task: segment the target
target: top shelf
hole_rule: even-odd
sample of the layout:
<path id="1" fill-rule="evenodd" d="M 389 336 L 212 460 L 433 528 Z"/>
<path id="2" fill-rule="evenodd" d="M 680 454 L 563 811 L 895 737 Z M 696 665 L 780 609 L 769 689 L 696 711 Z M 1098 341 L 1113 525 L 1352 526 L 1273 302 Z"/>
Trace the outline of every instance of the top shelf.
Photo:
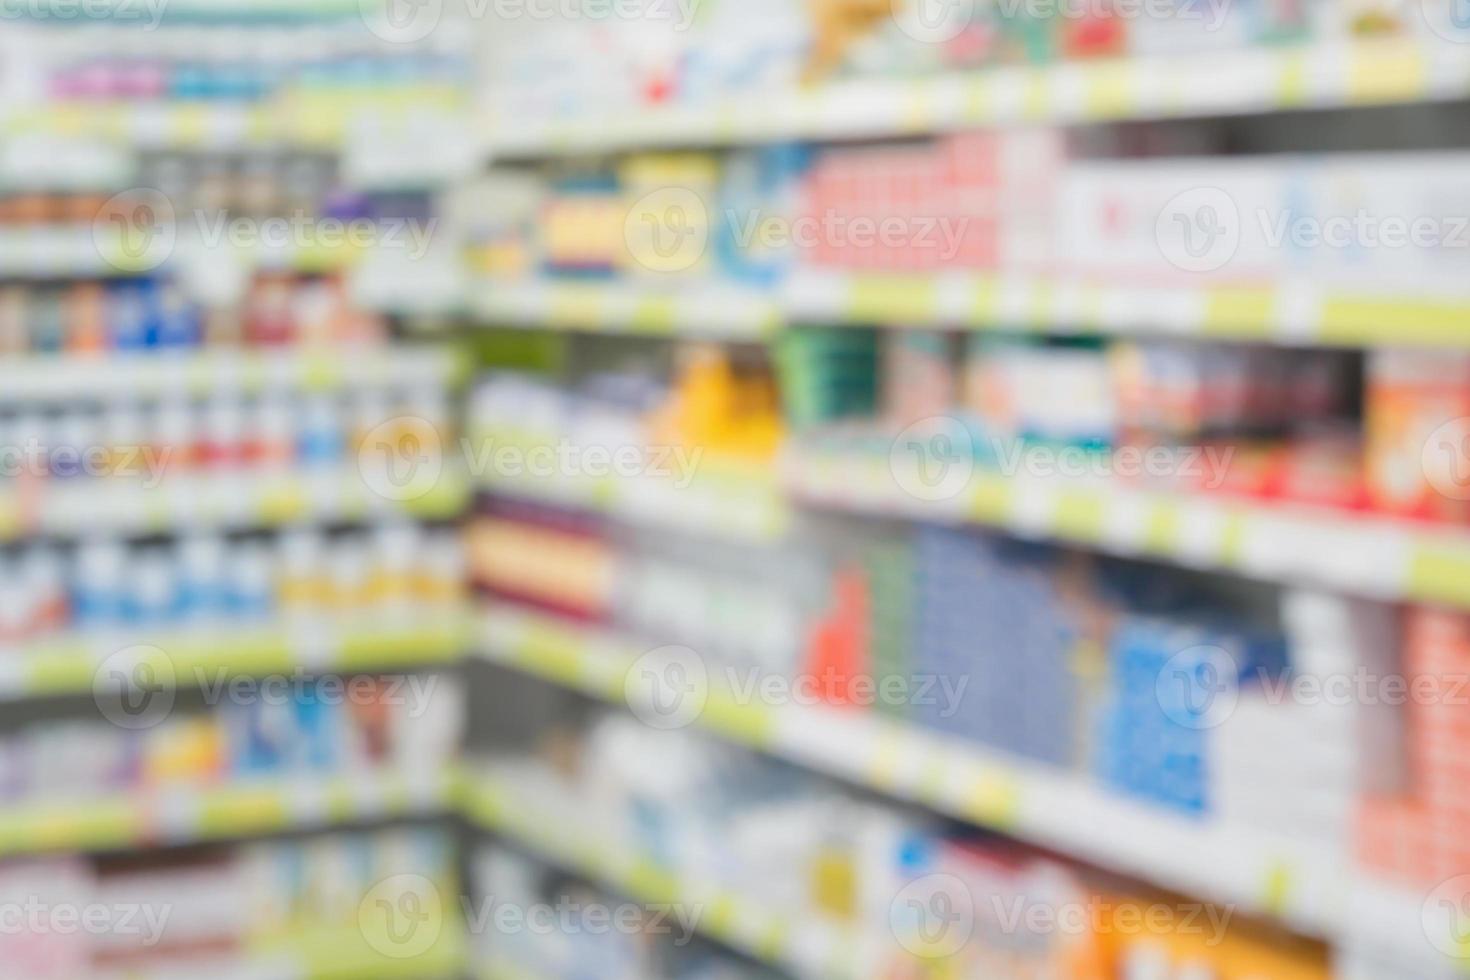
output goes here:
<path id="1" fill-rule="evenodd" d="M 492 158 L 514 160 L 668 147 L 754 144 L 787 140 L 845 140 L 913 135 L 991 125 L 1223 116 L 1295 110 L 1448 101 L 1470 97 L 1470 45 L 1418 38 L 1350 42 L 1067 63 L 1033 67 L 1003 67 L 905 80 L 881 79 L 850 80 L 787 94 L 762 92 L 705 105 L 633 110 L 581 120 L 490 118 L 486 148 Z"/>

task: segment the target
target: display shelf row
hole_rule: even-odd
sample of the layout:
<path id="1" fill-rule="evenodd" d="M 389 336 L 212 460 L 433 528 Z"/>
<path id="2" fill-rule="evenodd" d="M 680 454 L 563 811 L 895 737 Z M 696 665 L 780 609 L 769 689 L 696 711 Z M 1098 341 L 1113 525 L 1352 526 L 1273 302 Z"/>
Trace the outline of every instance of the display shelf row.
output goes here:
<path id="1" fill-rule="evenodd" d="M 423 980 L 430 977 L 458 977 L 465 962 L 463 933 L 449 928 L 429 952 L 415 956 L 388 955 L 380 950 L 393 947 L 367 938 L 360 929 L 313 930 L 253 943 L 224 964 L 211 962 L 210 976 L 220 980 L 262 980 L 266 978 L 290 978 L 294 980 L 358 980 L 365 976 L 387 980 Z M 180 976 L 177 966 L 169 964 L 154 971 L 146 967 L 99 975 L 108 980 L 172 980 Z"/>
<path id="2" fill-rule="evenodd" d="M 447 465 L 434 483 L 414 490 L 411 497 L 375 491 L 359 467 L 330 467 L 316 471 L 234 472 L 165 478 L 155 486 L 121 477 L 98 487 L 86 479 L 69 482 L 15 480 L 0 488 L 0 541 L 12 541 L 31 536 L 71 537 L 82 533 L 144 535 L 188 530 L 280 527 L 302 522 L 335 523 L 368 519 L 377 516 L 405 515 L 425 519 L 443 519 L 458 515 L 469 497 L 469 483 L 462 471 Z"/>
<path id="3" fill-rule="evenodd" d="M 748 472 L 698 476 L 683 490 L 666 478 L 509 474 L 487 467 L 478 483 L 499 494 L 568 506 L 637 523 L 762 539 L 777 537 L 790 525 L 793 505 L 927 522 L 989 526 L 1026 539 L 1041 539 L 1283 584 L 1315 584 L 1358 596 L 1470 607 L 1470 531 L 1452 526 L 1215 493 L 1152 490 L 1110 478 L 1090 479 L 990 472 L 975 467 L 964 484 L 941 488 L 943 496 L 909 492 L 889 455 L 798 447 L 786 451 L 779 477 Z M 475 445 L 528 448 L 558 444 L 556 438 L 499 432 L 482 433 Z"/>
<path id="4" fill-rule="evenodd" d="M 694 285 L 531 282 L 481 284 L 475 288 L 470 312 L 482 323 L 563 331 L 663 336 L 707 336 L 751 341 L 772 337 L 784 324 L 927 327 L 951 329 L 1174 336 L 1298 345 L 1462 347 L 1470 343 L 1470 300 L 1351 291 L 1295 282 L 1208 286 L 1134 286 L 1090 280 L 962 273 L 904 274 L 799 272 L 771 299 L 754 289 L 720 288 L 705 295 Z"/>
<path id="5" fill-rule="evenodd" d="M 763 93 L 701 106 L 673 106 L 585 119 L 511 120 L 492 117 L 485 122 L 489 155 L 503 159 L 545 158 L 658 147 L 735 145 L 797 139 L 834 140 L 900 136 L 998 124 L 1062 123 L 1215 116 L 1460 99 L 1470 93 L 1470 48 L 1446 40 L 1393 39 L 1129 58 L 1028 67 L 1005 67 L 911 79 L 858 79 L 793 93 Z"/>
<path id="6" fill-rule="evenodd" d="M 320 392 L 347 390 L 368 386 L 388 387 L 443 386 L 455 384 L 467 374 L 467 362 L 449 347 L 424 345 L 419 347 L 355 348 L 346 350 L 308 347 L 273 350 L 234 350 L 210 349 L 125 353 L 102 356 L 70 355 L 9 355 L 0 364 L 0 403 L 55 402 L 84 399 L 102 401 L 115 398 L 147 398 L 176 395 L 251 395 L 270 390 Z"/>
<path id="7" fill-rule="evenodd" d="M 0 819 L 0 855 L 9 856 L 78 851 L 98 852 L 248 837 L 357 822 L 416 816 L 430 816 L 443 812 L 451 799 L 453 773 L 415 770 L 367 772 L 324 778 L 238 782 L 207 788 L 174 788 L 93 799 L 61 799 L 8 805 Z"/>
<path id="8" fill-rule="evenodd" d="M 1314 584 L 1357 595 L 1464 607 L 1470 604 L 1470 532 L 1456 527 L 1218 494 L 1154 491 L 1106 478 L 1091 480 L 1022 474 L 1006 475 L 975 469 L 967 482 L 939 500 L 909 493 L 895 475 L 891 457 L 874 453 L 812 450 L 789 454 L 783 482 L 797 501 L 848 511 L 946 523 L 995 527 L 1024 538 L 1046 539 L 1273 582 Z"/>
<path id="9" fill-rule="evenodd" d="M 446 135 L 450 141 L 464 132 L 462 92 L 440 85 L 404 85 L 386 89 L 366 89 L 361 93 L 325 91 L 296 97 L 284 102 L 242 104 L 223 102 L 137 102 L 60 103 L 8 114 L 0 119 L 4 132 L 17 136 L 34 137 L 42 135 L 74 139 L 97 139 L 142 149 L 221 149 L 283 146 L 325 149 L 351 148 L 354 144 L 381 146 L 393 139 L 416 139 L 431 131 Z"/>
<path id="10" fill-rule="evenodd" d="M 658 284 L 519 282 L 506 281 L 480 285 L 473 291 L 469 305 L 472 315 L 482 322 L 511 326 L 652 336 L 684 335 L 756 340 L 768 338 L 782 323 L 779 305 L 754 290 L 705 282 L 689 287 L 670 287 Z"/>
<path id="11" fill-rule="evenodd" d="M 976 745 L 864 713 L 746 701 L 710 681 L 697 724 L 728 739 L 897 798 L 909 800 L 977 826 L 986 827 L 1155 884 L 1237 907 L 1241 912 L 1274 918 L 1305 934 L 1327 937 L 1339 936 L 1348 925 L 1349 882 L 1362 895 L 1369 886 L 1353 879 L 1344 857 L 1310 852 L 1296 842 L 1170 814 L 1108 793 L 1088 777 L 1024 762 Z M 655 647 L 615 633 L 579 627 L 501 604 L 486 609 L 479 654 L 488 660 L 597 698 L 622 703 L 639 687 L 625 682 L 641 654 Z"/>
<path id="12" fill-rule="evenodd" d="M 586 472 L 534 472 L 531 465 L 540 450 L 561 444 L 557 437 L 505 428 L 480 428 L 473 433 L 468 444 L 492 465 L 475 467 L 477 487 L 501 496 L 556 505 L 618 518 L 636 524 L 648 524 L 694 532 L 725 535 L 748 540 L 770 540 L 781 536 L 789 527 L 791 511 L 772 473 L 752 462 L 703 456 L 686 482 L 644 472 L 638 475 L 593 475 Z M 527 461 L 524 467 L 496 467 L 496 452 L 512 452 L 517 460 Z"/>
<path id="13" fill-rule="evenodd" d="M 238 968 L 239 980 L 258 980 L 263 977 L 290 977 L 294 980 L 358 980 L 366 976 L 387 980 L 419 980 L 461 976 L 466 960 L 466 940 L 458 924 L 451 921 L 444 926 L 438 939 L 428 951 L 417 955 L 400 955 L 391 939 L 370 938 L 360 929 L 347 929 L 309 933 L 264 944 L 262 948 L 248 953 Z M 237 974 L 232 971 L 226 973 L 225 980 L 232 980 Z"/>
<path id="14" fill-rule="evenodd" d="M 166 225 L 148 229 L 121 230 L 115 225 L 104 225 L 99 221 L 80 225 L 40 225 L 0 230 L 0 279 L 98 279 L 140 276 L 161 268 L 181 269 L 197 278 L 238 279 L 258 270 L 319 274 L 356 270 L 371 261 L 373 234 L 365 225 L 333 237 L 319 236 L 319 241 L 306 240 L 313 232 L 303 233 L 301 242 L 267 241 L 243 245 Z"/>
<path id="15" fill-rule="evenodd" d="M 102 670 L 119 651 L 146 649 L 156 682 L 172 687 L 187 686 L 193 677 L 229 678 L 305 672 L 343 672 L 433 667 L 457 662 L 474 634 L 466 614 L 460 611 L 406 609 L 400 613 L 340 622 L 283 622 L 265 626 L 235 628 L 223 639 L 217 629 L 174 631 L 164 634 L 76 634 L 26 648 L 8 650 L 0 661 L 0 703 L 32 698 L 93 694 Z"/>

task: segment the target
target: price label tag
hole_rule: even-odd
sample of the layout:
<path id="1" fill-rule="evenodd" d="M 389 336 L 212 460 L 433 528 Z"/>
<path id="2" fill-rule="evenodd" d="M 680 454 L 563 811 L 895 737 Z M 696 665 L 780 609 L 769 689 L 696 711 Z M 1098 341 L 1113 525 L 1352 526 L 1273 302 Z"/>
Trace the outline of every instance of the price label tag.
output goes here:
<path id="1" fill-rule="evenodd" d="M 1175 547 L 1180 558 L 1193 564 L 1207 566 L 1219 564 L 1224 559 L 1225 535 L 1228 520 L 1225 512 L 1220 507 L 1190 502 L 1179 507 L 1179 533 Z"/>
<path id="2" fill-rule="evenodd" d="M 160 791 L 150 802 L 146 830 L 151 836 L 164 841 L 179 841 L 192 839 L 197 836 L 201 821 L 202 807 L 198 793 L 180 788 L 171 788 Z"/>
<path id="3" fill-rule="evenodd" d="M 332 784 L 319 781 L 297 780 L 292 784 L 287 792 L 288 807 L 294 820 L 309 826 L 325 824 L 330 816 L 330 801 Z"/>
<path id="4" fill-rule="evenodd" d="M 328 672 L 336 666 L 341 645 L 337 632 L 327 620 L 313 617 L 294 622 L 288 630 L 288 641 L 293 657 L 307 670 L 315 673 Z"/>
<path id="5" fill-rule="evenodd" d="M 27 663 L 25 657 L 19 652 L 10 648 L 0 649 L 0 702 L 18 699 L 25 695 L 27 684 Z"/>

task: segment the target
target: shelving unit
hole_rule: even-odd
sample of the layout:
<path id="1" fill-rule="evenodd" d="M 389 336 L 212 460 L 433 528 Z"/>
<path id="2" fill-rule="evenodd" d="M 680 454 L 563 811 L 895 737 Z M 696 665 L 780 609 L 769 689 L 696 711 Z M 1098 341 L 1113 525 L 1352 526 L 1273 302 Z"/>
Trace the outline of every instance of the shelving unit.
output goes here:
<path id="1" fill-rule="evenodd" d="M 547 476 L 532 472 L 529 463 L 536 459 L 538 450 L 559 445 L 563 440 L 549 434 L 505 429 L 478 429 L 468 442 L 483 459 L 493 460 L 496 452 L 511 450 L 528 463 L 519 473 L 492 465 L 475 467 L 478 488 L 512 498 L 546 502 L 625 519 L 640 525 L 705 532 L 766 541 L 780 536 L 790 527 L 791 509 L 773 475 L 752 461 L 701 457 L 687 484 L 675 473 L 659 474 L 645 473 L 636 477 L 559 474 Z"/>
<path id="2" fill-rule="evenodd" d="M 42 355 L 8 356 L 0 364 L 0 404 L 84 399 L 145 398 L 184 394 L 199 396 L 217 394 L 252 395 L 267 391 L 336 392 L 371 386 L 400 388 L 418 385 L 454 385 L 469 372 L 464 356 L 449 347 L 428 345 L 410 348 L 363 348 L 347 356 L 330 349 L 272 350 L 190 350 L 108 354 L 105 358 L 82 355 Z"/>
<path id="3" fill-rule="evenodd" d="M 16 487 L 0 490 L 0 540 L 14 540 L 30 535 L 75 536 L 79 531 L 139 535 L 182 529 L 276 527 L 305 521 L 336 522 L 377 515 L 405 515 L 427 519 L 448 518 L 460 513 L 470 488 L 463 472 L 447 466 L 438 482 L 423 495 L 402 501 L 381 497 L 370 488 L 355 465 L 311 471 L 252 472 L 166 477 L 154 487 L 141 480 L 118 479 L 98 488 L 82 482 L 66 487 Z"/>
<path id="4" fill-rule="evenodd" d="M 882 325 L 1117 335 L 1160 335 L 1301 345 L 1362 346 L 1385 343 L 1403 346 L 1444 346 L 1470 343 L 1470 300 L 1365 292 L 1304 282 L 1160 286 L 1130 286 L 1097 280 L 960 274 L 910 275 L 827 274 L 802 272 L 792 277 L 783 294 L 783 308 L 789 321 L 828 324 Z"/>
<path id="5" fill-rule="evenodd" d="M 0 665 L 0 703 L 32 698 L 93 694 L 101 667 L 113 653 L 141 644 L 162 652 L 154 664 L 159 682 L 186 688 L 199 679 L 223 680 L 279 674 L 362 671 L 391 668 L 402 670 L 446 665 L 458 662 L 473 634 L 467 615 L 427 609 L 382 616 L 368 622 L 278 623 L 271 626 L 235 628 L 224 642 L 215 628 L 184 631 L 171 635 L 80 635 L 54 640 L 8 656 Z"/>
<path id="6" fill-rule="evenodd" d="M 122 102 L 64 103 L 0 115 L 0 132 L 104 140 L 141 149 L 243 149 L 287 146 L 323 150 L 341 148 L 374 133 L 407 138 L 423 132 L 429 123 L 438 121 L 442 132 L 455 131 L 464 107 L 456 93 L 436 86 L 362 93 L 327 90 L 282 101 L 253 104 L 168 101 L 152 103 Z"/>
<path id="7" fill-rule="evenodd" d="M 1221 493 L 1154 492 L 1111 479 L 1092 482 L 1024 475 L 1004 476 L 977 469 L 965 488 L 951 498 L 930 502 L 906 493 L 894 477 L 889 457 L 865 453 L 826 453 L 816 449 L 789 455 L 784 481 L 798 499 L 813 504 L 857 512 L 999 528 L 1017 536 L 1075 544 L 1192 567 L 1232 572 L 1275 583 L 1323 585 L 1366 597 L 1470 606 L 1470 533 L 1453 528 L 1286 503 L 1255 502 Z"/>
<path id="8" fill-rule="evenodd" d="M 669 107 L 587 119 L 503 120 L 491 117 L 484 123 L 490 157 L 505 160 L 587 155 L 647 148 L 746 144 L 798 139 L 828 141 L 901 136 L 1007 123 L 1067 123 L 1230 115 L 1302 109 L 1397 104 L 1462 98 L 1470 94 L 1470 57 L 1464 45 L 1435 41 L 1393 40 L 1215 52 L 983 70 L 896 81 L 880 79 L 837 82 L 798 93 L 759 93 L 710 105 Z"/>
<path id="9" fill-rule="evenodd" d="M 451 799 L 452 777 L 448 773 L 416 771 L 372 772 L 299 780 L 232 781 L 219 787 L 171 788 L 96 799 L 58 799 L 10 807 L 0 819 L 0 854 L 11 856 L 76 851 L 107 851 L 249 837 L 394 817 L 429 816 L 444 812 Z"/>
<path id="10" fill-rule="evenodd" d="M 956 272 L 931 274 L 865 274 L 799 269 L 768 299 L 738 290 L 719 297 L 719 312 L 684 297 L 700 288 L 694 282 L 677 287 L 614 283 L 566 283 L 548 280 L 480 284 L 470 311 L 480 323 L 558 331 L 627 334 L 677 338 L 712 336 L 733 340 L 770 340 L 792 325 L 919 328 L 1034 333 L 1174 337 L 1300 345 L 1363 347 L 1384 344 L 1432 348 L 1470 344 L 1470 301 L 1352 290 L 1300 281 L 1205 285 L 1134 286 L 1093 280 Z"/>
<path id="11" fill-rule="evenodd" d="M 471 304 L 472 315 L 482 322 L 537 329 L 654 336 L 705 336 L 728 340 L 767 340 L 781 323 L 780 306 L 755 291 L 716 283 L 685 283 L 641 286 L 636 284 L 552 282 L 544 281 L 482 283 L 476 287 Z"/>

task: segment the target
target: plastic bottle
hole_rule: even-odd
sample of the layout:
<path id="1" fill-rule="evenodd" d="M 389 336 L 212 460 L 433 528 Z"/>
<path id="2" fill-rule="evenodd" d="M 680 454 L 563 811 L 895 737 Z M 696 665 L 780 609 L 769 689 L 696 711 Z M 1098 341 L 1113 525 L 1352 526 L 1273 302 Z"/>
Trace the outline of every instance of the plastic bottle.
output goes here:
<path id="1" fill-rule="evenodd" d="M 118 625 L 123 621 L 125 608 L 124 589 L 126 582 L 126 553 L 119 544 L 111 540 L 92 538 L 83 542 L 78 551 L 71 603 L 75 623 L 79 629 L 108 628 Z"/>
<path id="2" fill-rule="evenodd" d="M 226 544 L 221 538 L 210 535 L 199 535 L 185 539 L 179 547 L 181 613 L 188 622 L 196 624 L 211 624 L 229 611 L 226 581 Z"/>

